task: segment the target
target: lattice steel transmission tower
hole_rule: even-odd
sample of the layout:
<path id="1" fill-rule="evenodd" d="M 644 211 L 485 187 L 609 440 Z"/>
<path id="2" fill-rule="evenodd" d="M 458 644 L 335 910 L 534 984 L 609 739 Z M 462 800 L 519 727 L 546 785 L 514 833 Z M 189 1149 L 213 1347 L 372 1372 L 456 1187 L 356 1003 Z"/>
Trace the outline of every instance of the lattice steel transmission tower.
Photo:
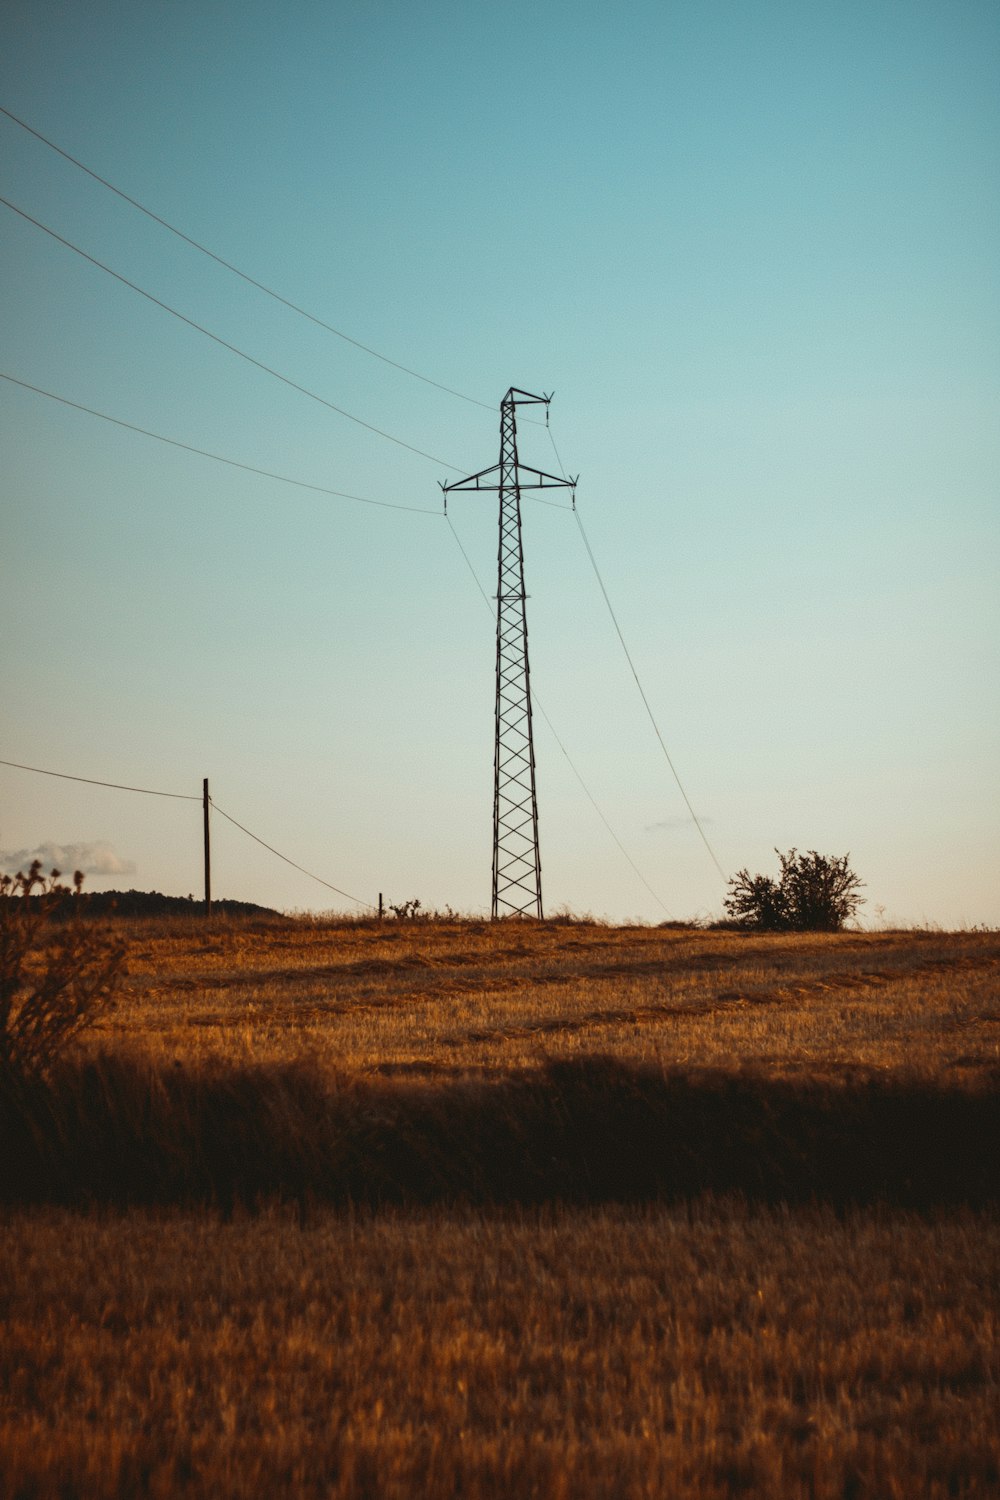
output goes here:
<path id="1" fill-rule="evenodd" d="M 537 396 L 511 387 L 500 404 L 500 463 L 456 482 L 442 485 L 446 508 L 448 493 L 466 491 L 495 491 L 499 493 L 499 528 L 496 638 L 496 681 L 492 894 L 491 915 L 543 915 L 537 805 L 521 519 L 521 491 L 527 489 L 574 488 L 577 481 L 553 476 L 519 463 L 515 412 L 518 405 L 544 405 L 547 411 L 551 396 Z"/>

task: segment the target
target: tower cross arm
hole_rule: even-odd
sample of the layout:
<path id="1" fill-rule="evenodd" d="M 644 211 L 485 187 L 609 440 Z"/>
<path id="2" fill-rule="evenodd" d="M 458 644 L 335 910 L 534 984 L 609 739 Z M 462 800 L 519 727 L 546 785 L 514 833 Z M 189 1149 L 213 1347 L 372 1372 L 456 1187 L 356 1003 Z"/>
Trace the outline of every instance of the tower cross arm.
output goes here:
<path id="1" fill-rule="evenodd" d="M 444 493 L 455 491 L 496 490 L 500 488 L 499 484 L 487 482 L 493 476 L 499 476 L 501 466 L 497 464 L 459 480 L 447 483 L 441 483 L 440 487 Z"/>
<path id="2" fill-rule="evenodd" d="M 501 464 L 479 472 L 456 481 L 441 484 L 441 489 L 446 493 L 457 491 L 494 491 L 510 487 L 510 479 L 501 485 Z M 519 463 L 515 467 L 515 482 L 520 489 L 537 489 L 557 487 L 575 488 L 579 478 L 561 478 Z"/>
<path id="3" fill-rule="evenodd" d="M 575 489 L 578 482 L 578 476 L 574 478 L 564 477 L 557 477 L 522 464 L 518 463 L 516 471 L 518 486 L 522 489 L 559 487 Z M 526 480 L 523 475 L 529 475 L 534 477 Z"/>

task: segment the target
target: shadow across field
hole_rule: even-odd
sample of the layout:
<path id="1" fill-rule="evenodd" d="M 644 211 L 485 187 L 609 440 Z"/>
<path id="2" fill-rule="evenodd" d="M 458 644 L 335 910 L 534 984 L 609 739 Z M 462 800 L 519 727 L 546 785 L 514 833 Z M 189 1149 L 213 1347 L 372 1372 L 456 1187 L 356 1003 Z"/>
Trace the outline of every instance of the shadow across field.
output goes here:
<path id="1" fill-rule="evenodd" d="M 334 1077 L 304 1065 L 208 1063 L 190 1068 L 106 1055 L 66 1064 L 50 1083 L 0 1093 L 0 1202 L 82 1205 L 217 1205 L 226 1211 L 281 1200 L 308 1205 L 563 1204 L 640 1203 L 736 1193 L 763 1203 L 891 1204 L 922 1210 L 948 1205 L 983 1206 L 1000 1201 L 1000 1077 L 963 1087 L 884 1077 L 860 1069 L 835 1083 L 771 1078 L 756 1072 L 662 1071 L 596 1055 L 497 1080 Z"/>

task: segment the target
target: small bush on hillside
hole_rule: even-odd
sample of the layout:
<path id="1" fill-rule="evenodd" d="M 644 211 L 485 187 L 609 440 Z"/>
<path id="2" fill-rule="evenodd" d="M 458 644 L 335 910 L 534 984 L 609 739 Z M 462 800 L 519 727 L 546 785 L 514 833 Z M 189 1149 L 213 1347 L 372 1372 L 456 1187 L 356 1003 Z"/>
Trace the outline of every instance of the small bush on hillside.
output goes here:
<path id="1" fill-rule="evenodd" d="M 54 869 L 47 878 L 36 860 L 27 874 L 0 875 L 0 1081 L 45 1074 L 69 1041 L 90 1023 L 111 1000 L 125 971 L 125 948 L 107 937 L 98 928 L 83 921 L 82 873 L 75 873 L 72 887 L 60 883 L 60 872 Z"/>
<path id="2" fill-rule="evenodd" d="M 781 868 L 779 880 L 763 874 L 752 875 L 744 868 L 729 881 L 729 891 L 724 903 L 728 916 L 741 928 L 760 931 L 839 931 L 856 912 L 863 899 L 859 893 L 862 883 L 849 866 L 849 856 L 822 856 L 813 850 L 801 855 L 793 848 L 785 855 L 776 849 Z"/>
<path id="3" fill-rule="evenodd" d="M 421 920 L 427 915 L 421 911 L 421 902 L 419 898 L 413 898 L 398 904 L 390 904 L 389 908 L 398 920 Z"/>

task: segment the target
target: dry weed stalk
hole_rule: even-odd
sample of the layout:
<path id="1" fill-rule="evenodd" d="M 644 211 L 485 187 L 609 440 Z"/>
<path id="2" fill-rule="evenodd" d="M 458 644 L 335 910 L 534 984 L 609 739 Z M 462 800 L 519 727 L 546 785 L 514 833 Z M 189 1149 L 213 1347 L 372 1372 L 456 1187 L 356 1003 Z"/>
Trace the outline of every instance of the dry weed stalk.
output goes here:
<path id="1" fill-rule="evenodd" d="M 60 872 L 54 868 L 47 877 L 36 859 L 27 874 L 0 875 L 0 1078 L 9 1081 L 45 1075 L 65 1046 L 109 1004 L 125 971 L 125 945 L 97 928 L 84 923 L 83 873 L 75 872 L 72 887 L 60 883 Z"/>

